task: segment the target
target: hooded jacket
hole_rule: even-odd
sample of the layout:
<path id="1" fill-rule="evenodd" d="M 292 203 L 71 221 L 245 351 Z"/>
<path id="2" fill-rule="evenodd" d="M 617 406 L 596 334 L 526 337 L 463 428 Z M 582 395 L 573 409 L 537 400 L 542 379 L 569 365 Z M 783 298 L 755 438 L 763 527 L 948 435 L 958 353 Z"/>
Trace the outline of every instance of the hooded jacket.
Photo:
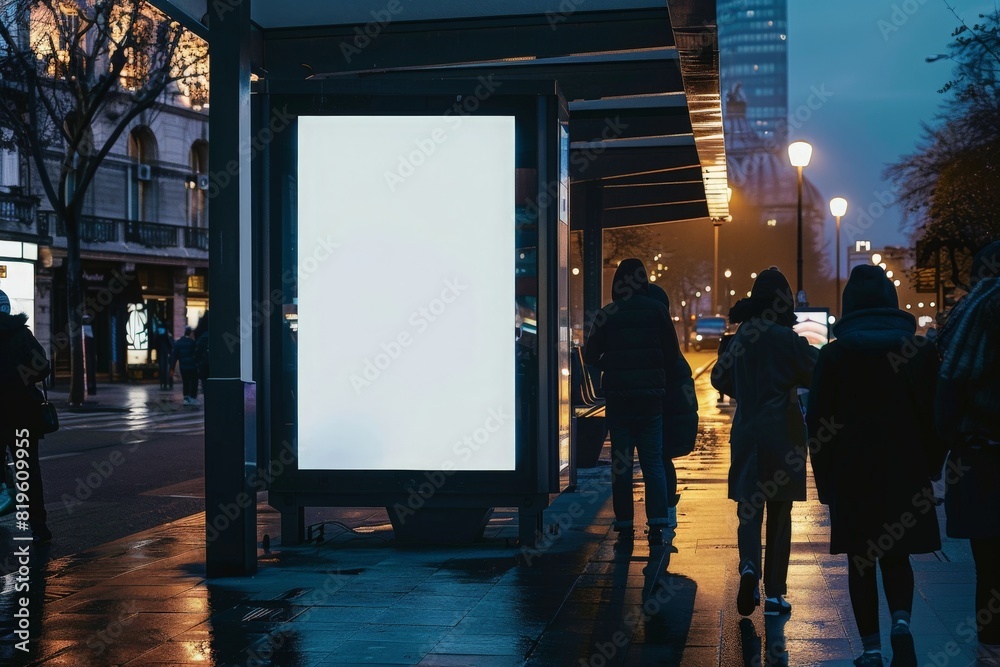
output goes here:
<path id="1" fill-rule="evenodd" d="M 797 388 L 810 386 L 817 351 L 791 328 L 794 318 L 792 294 L 787 279 L 773 267 L 760 273 L 754 284 L 751 298 L 741 300 L 731 309 L 730 320 L 741 325 L 713 368 L 710 380 L 716 389 L 737 399 L 737 406 L 730 435 L 729 498 L 736 501 L 753 502 L 760 498 L 783 501 L 806 500 L 806 431 L 797 397 Z"/>
<path id="2" fill-rule="evenodd" d="M 866 554 L 873 542 L 889 556 L 929 552 L 941 547 L 929 476 L 943 461 L 943 450 L 934 433 L 932 408 L 938 361 L 932 344 L 926 339 L 915 335 L 916 323 L 912 315 L 899 309 L 894 287 L 879 266 L 858 266 L 853 270 L 843 294 L 844 317 L 833 327 L 837 339 L 821 349 L 810 394 L 807 417 L 814 474 L 821 501 L 831 507 L 831 553 Z M 889 526 L 907 526 L 899 535 L 888 534 Z"/>
<path id="3" fill-rule="evenodd" d="M 584 348 L 584 362 L 603 370 L 602 381 L 608 417 L 647 417 L 662 414 L 666 385 L 666 368 L 674 368 L 680 353 L 675 331 L 667 307 L 650 297 L 648 279 L 641 261 L 637 259 L 625 259 L 615 272 L 612 288 L 613 301 L 598 312 Z"/>

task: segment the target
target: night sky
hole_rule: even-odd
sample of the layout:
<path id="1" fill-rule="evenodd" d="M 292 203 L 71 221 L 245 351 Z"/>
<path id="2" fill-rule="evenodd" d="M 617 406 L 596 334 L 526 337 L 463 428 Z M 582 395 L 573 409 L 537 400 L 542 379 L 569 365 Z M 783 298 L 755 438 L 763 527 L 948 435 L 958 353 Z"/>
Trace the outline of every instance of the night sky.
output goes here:
<path id="1" fill-rule="evenodd" d="M 790 140 L 809 140 L 814 146 L 812 162 L 805 172 L 827 199 L 841 195 L 850 201 L 843 229 L 864 210 L 879 213 L 878 199 L 889 197 L 890 184 L 881 178 L 885 165 L 913 151 L 920 134 L 920 122 L 933 119 L 945 97 L 936 91 L 952 76 L 952 62 L 946 59 L 926 64 L 926 56 L 946 52 L 954 28 L 960 24 L 942 0 L 842 0 L 832 3 L 809 0 L 789 0 L 789 82 Z M 900 230 L 901 210 L 895 205 L 876 218 L 870 228 L 857 238 L 872 241 L 874 247 L 907 244 L 906 236 Z M 995 0 L 950 0 L 952 4 L 970 26 L 979 20 L 977 14 L 994 10 Z M 827 235 L 832 243 L 834 223 L 831 215 Z"/>

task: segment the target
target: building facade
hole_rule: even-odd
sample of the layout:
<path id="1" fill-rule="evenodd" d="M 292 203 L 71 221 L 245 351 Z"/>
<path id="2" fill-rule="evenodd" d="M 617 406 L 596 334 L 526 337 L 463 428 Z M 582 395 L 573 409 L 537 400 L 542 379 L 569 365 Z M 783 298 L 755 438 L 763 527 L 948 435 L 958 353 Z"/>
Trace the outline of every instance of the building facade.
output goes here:
<path id="1" fill-rule="evenodd" d="M 783 147 L 787 143 L 788 101 L 788 40 L 787 0 L 717 0 L 722 89 L 727 90 L 740 83 L 747 101 L 747 118 L 754 131 L 770 145 Z"/>
<path id="2" fill-rule="evenodd" d="M 208 130 L 207 113 L 169 100 L 136 119 L 104 160 L 87 194 L 80 225 L 85 308 L 84 315 L 88 384 L 92 390 L 96 379 L 152 378 L 157 335 L 183 336 L 185 326 L 196 326 L 208 308 Z M 66 231 L 45 198 L 34 164 L 9 151 L 0 157 L 0 265 L 8 268 L 0 270 L 0 289 L 33 295 L 33 301 L 23 298 L 14 306 L 28 313 L 36 336 L 49 353 L 57 377 L 70 372 L 65 261 Z M 54 147 L 47 156 L 48 168 L 57 170 L 64 156 Z M 96 137 L 111 131 L 111 121 L 98 119 L 93 129 Z M 30 270 L 12 271 L 14 261 Z"/>

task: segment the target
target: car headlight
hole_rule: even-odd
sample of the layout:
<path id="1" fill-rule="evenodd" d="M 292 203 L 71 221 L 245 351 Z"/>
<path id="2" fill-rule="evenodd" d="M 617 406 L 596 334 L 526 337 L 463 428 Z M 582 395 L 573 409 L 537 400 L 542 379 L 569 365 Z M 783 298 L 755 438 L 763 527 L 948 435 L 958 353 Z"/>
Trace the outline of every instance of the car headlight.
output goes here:
<path id="1" fill-rule="evenodd" d="M 702 341 L 703 340 L 703 336 L 701 334 L 697 334 L 695 338 L 697 342 L 698 341 Z"/>

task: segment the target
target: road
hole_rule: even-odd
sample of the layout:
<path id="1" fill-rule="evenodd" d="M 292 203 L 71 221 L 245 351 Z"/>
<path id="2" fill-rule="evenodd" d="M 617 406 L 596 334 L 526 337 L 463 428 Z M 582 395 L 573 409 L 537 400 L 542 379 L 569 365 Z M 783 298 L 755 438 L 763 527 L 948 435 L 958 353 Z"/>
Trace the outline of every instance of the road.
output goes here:
<path id="1" fill-rule="evenodd" d="M 96 411 L 78 412 L 60 411 L 60 430 L 45 437 L 40 446 L 41 464 L 49 526 L 54 535 L 50 553 L 55 558 L 83 552 L 90 548 L 203 510 L 204 464 L 203 407 L 181 407 L 173 396 L 163 402 L 155 390 L 138 397 L 124 397 L 119 403 L 130 408 L 100 408 Z M 0 518 L 0 529 L 13 530 L 13 515 Z M 109 397 L 105 403 L 117 402 Z"/>

